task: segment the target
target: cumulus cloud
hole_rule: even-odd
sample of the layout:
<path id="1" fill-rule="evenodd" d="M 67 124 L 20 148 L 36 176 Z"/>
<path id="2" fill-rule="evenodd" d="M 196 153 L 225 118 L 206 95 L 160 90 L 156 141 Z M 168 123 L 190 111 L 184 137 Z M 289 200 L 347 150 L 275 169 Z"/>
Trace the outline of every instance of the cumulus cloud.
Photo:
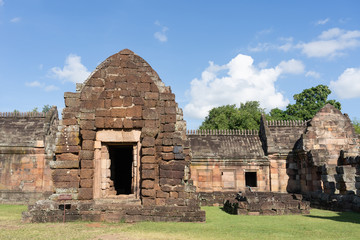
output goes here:
<path id="1" fill-rule="evenodd" d="M 333 28 L 328 30 L 321 33 L 316 40 L 306 43 L 301 43 L 296 46 L 301 49 L 303 53 L 309 57 L 333 57 L 343 55 L 345 50 L 352 49 L 360 46 L 360 31 L 354 30 L 356 31 L 348 31 L 341 29 L 337 28 Z"/>
<path id="2" fill-rule="evenodd" d="M 12 23 L 17 23 L 21 21 L 21 18 L 20 17 L 17 17 L 13 18 L 9 21 Z"/>
<path id="3" fill-rule="evenodd" d="M 360 68 L 347 68 L 338 78 L 336 81 L 331 81 L 330 84 L 330 88 L 339 98 L 343 99 L 356 98 L 360 97 Z"/>
<path id="4" fill-rule="evenodd" d="M 64 81 L 69 81 L 75 83 L 79 83 L 83 82 L 87 79 L 90 74 L 90 73 L 87 69 L 81 62 L 81 57 L 74 54 L 70 54 L 66 59 L 65 61 L 65 65 L 62 69 L 58 67 L 52 67 L 51 72 L 54 77 Z"/>
<path id="5" fill-rule="evenodd" d="M 228 104 L 239 104 L 248 101 L 259 101 L 261 106 L 269 110 L 276 107 L 283 108 L 290 102 L 282 94 L 275 89 L 275 83 L 281 74 L 298 74 L 305 70 L 301 61 L 295 60 L 284 61 L 274 68 L 259 68 L 254 65 L 254 60 L 250 56 L 239 54 L 228 63 L 224 65 L 217 65 L 210 61 L 208 67 L 202 73 L 200 79 L 196 78 L 191 81 L 191 86 L 188 94 L 190 98 L 190 102 L 185 106 L 184 110 L 186 115 L 192 118 L 202 119 L 207 115 L 209 110 L 215 107 Z"/>
<path id="6" fill-rule="evenodd" d="M 168 30 L 169 29 L 165 26 L 161 25 L 159 21 L 156 21 L 155 24 L 156 25 L 160 27 L 161 27 L 161 31 L 158 31 L 154 33 L 154 35 L 155 39 L 159 40 L 161 42 L 167 42 L 168 39 L 166 33 Z"/>
<path id="7" fill-rule="evenodd" d="M 57 86 L 53 85 L 46 85 L 45 83 L 41 83 L 38 81 L 32 81 L 34 82 L 29 82 L 25 83 L 26 86 L 31 87 L 35 87 L 40 88 L 47 92 L 52 91 L 58 90 L 59 88 Z"/>
<path id="8" fill-rule="evenodd" d="M 316 24 L 317 25 L 323 25 L 330 21 L 330 18 L 325 18 L 327 19 L 322 19 L 317 21 Z"/>
<path id="9" fill-rule="evenodd" d="M 313 71 L 308 71 L 305 75 L 306 77 L 319 78 L 321 77 L 320 73 Z"/>

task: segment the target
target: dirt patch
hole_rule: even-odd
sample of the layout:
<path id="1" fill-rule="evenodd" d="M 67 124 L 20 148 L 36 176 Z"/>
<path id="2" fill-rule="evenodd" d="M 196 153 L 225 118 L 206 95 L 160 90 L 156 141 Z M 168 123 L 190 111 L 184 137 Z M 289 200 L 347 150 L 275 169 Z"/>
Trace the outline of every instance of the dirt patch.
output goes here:
<path id="1" fill-rule="evenodd" d="M 87 227 L 96 228 L 106 227 L 100 223 L 91 223 L 89 224 L 84 225 Z"/>
<path id="2" fill-rule="evenodd" d="M 95 237 L 93 240 L 143 240 L 143 238 L 139 238 L 131 235 L 130 233 L 119 233 L 117 234 L 106 234 Z"/>

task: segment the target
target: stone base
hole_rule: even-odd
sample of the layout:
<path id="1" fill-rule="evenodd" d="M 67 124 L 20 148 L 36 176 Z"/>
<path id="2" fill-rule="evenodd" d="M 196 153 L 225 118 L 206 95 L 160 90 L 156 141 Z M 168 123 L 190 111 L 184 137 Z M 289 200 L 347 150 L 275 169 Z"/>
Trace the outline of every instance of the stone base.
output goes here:
<path id="1" fill-rule="evenodd" d="M 231 214 L 240 215 L 274 215 L 297 214 L 309 214 L 310 203 L 302 200 L 302 195 L 298 194 L 275 193 L 269 192 L 245 192 L 247 193 L 242 193 L 241 198 L 239 195 L 238 199 L 230 199 L 225 202 L 223 210 Z"/>
<path id="2" fill-rule="evenodd" d="M 102 203 L 96 203 L 93 201 L 69 201 L 65 203 L 65 221 L 77 221 L 75 220 L 92 221 L 121 222 L 158 221 L 189 222 L 205 222 L 205 211 L 200 210 L 199 206 L 144 206 L 136 204 Z M 23 212 L 22 218 L 24 222 L 62 222 L 64 217 L 64 204 L 48 200 L 42 200 L 44 201 L 39 201 L 34 205 L 30 205 L 28 208 L 28 212 Z"/>
<path id="3" fill-rule="evenodd" d="M 24 191 L 4 190 L 0 190 L 0 204 L 32 204 L 39 200 L 46 199 L 53 193 L 51 192 L 28 192 Z"/>
<path id="4" fill-rule="evenodd" d="M 226 199 L 236 198 L 237 192 L 198 192 L 197 194 L 201 206 L 223 206 L 223 203 L 224 205 Z"/>

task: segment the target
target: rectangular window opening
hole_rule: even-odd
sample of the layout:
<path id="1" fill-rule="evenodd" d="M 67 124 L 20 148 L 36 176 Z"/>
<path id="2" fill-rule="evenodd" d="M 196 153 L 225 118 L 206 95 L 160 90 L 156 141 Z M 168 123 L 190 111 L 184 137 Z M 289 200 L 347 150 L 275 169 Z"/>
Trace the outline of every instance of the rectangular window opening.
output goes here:
<path id="1" fill-rule="evenodd" d="M 245 183 L 247 187 L 257 187 L 257 173 L 255 172 L 245 172 Z"/>
<path id="2" fill-rule="evenodd" d="M 133 145 L 108 145 L 110 160 L 110 178 L 112 181 L 112 186 L 109 187 L 116 191 L 116 195 L 129 194 L 133 194 L 133 153 Z"/>

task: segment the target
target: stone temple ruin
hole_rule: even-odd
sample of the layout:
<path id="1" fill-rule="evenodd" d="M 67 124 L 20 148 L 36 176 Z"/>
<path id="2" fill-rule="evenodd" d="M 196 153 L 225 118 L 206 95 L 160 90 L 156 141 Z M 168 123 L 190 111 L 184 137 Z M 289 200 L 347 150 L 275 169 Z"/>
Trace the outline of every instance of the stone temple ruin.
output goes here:
<path id="1" fill-rule="evenodd" d="M 77 91 L 64 93 L 65 107 L 60 121 L 55 106 L 46 114 L 28 114 L 0 113 L 0 202 L 29 203 L 29 210 L 23 214 L 23 220 L 30 222 L 61 221 L 65 209 L 67 220 L 118 221 L 205 221 L 205 212 L 200 209 L 199 205 L 222 205 L 226 199 L 233 199 L 239 191 L 283 193 L 299 193 L 319 207 L 360 211 L 360 173 L 359 140 L 348 117 L 329 104 L 321 109 L 311 121 L 268 121 L 262 116 L 260 131 L 210 130 L 186 131 L 186 123 L 170 89 L 164 85 L 155 71 L 140 57 L 129 50 L 123 50 L 102 62 L 84 83 L 77 85 Z"/>

